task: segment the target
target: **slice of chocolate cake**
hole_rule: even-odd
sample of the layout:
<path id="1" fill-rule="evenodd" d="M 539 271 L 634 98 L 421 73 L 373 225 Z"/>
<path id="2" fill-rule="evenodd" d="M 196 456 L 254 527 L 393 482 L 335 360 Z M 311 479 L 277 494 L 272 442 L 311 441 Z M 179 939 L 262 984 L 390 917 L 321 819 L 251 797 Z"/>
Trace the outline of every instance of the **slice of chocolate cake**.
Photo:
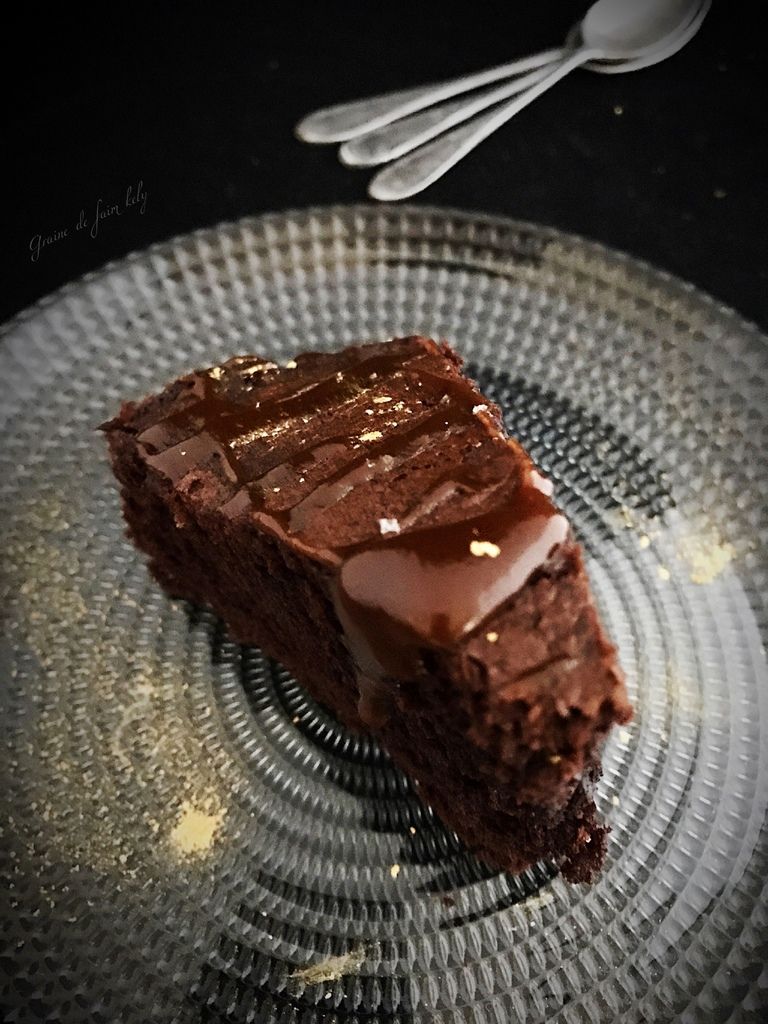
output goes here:
<path id="1" fill-rule="evenodd" d="M 225 620 L 234 639 L 259 646 L 280 661 L 349 728 L 370 730 L 416 784 L 421 795 L 478 856 L 497 867 L 517 872 L 544 857 L 556 861 L 569 880 L 587 880 L 603 860 L 606 830 L 597 820 L 590 789 L 599 771 L 600 745 L 611 725 L 632 715 L 614 650 L 603 633 L 593 605 L 581 554 L 565 518 L 550 500 L 551 487 L 516 441 L 504 437 L 499 411 L 460 372 L 460 360 L 448 346 L 414 336 L 332 353 L 306 353 L 282 366 L 250 355 L 175 381 L 159 394 L 125 406 L 105 427 L 131 537 L 148 556 L 153 574 L 170 593 L 211 607 Z"/>

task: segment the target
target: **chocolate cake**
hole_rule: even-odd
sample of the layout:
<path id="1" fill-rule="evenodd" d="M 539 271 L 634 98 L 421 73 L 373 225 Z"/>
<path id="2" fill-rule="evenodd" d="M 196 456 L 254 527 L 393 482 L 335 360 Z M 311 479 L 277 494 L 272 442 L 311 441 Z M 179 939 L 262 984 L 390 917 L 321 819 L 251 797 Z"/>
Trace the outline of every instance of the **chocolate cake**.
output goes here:
<path id="1" fill-rule="evenodd" d="M 614 651 L 597 619 L 580 550 L 565 518 L 551 501 L 551 487 L 518 443 L 503 433 L 499 410 L 460 373 L 461 359 L 446 345 L 413 336 L 331 353 L 307 353 L 280 365 L 253 355 L 183 377 L 142 402 L 127 402 L 105 429 L 130 535 L 149 557 L 150 569 L 169 593 L 210 607 L 226 622 L 233 639 L 258 646 L 281 663 L 349 728 L 370 730 L 445 823 L 484 861 L 515 873 L 545 857 L 557 863 L 568 880 L 588 880 L 603 861 L 606 831 L 597 818 L 590 790 L 599 772 L 600 746 L 612 724 L 628 721 L 631 711 Z"/>

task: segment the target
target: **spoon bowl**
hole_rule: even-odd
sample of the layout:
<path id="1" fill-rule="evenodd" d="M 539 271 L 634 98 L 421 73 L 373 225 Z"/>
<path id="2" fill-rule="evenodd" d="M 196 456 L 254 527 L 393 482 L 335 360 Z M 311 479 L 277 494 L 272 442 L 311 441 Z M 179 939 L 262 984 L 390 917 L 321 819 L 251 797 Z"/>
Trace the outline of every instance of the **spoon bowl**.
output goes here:
<path id="1" fill-rule="evenodd" d="M 638 58 L 649 50 L 657 48 L 681 31 L 694 15 L 700 3 L 689 0 L 596 0 L 582 20 L 580 33 L 583 46 L 603 51 L 603 57 L 597 59 L 622 59 Z"/>
<path id="2" fill-rule="evenodd" d="M 674 55 L 691 41 L 698 32 L 711 6 L 711 0 L 702 0 L 699 9 L 694 12 L 689 24 L 681 29 L 679 35 L 672 37 L 666 47 L 660 50 L 653 50 L 644 56 L 631 59 L 613 59 L 588 61 L 583 65 L 583 69 L 603 74 L 617 74 L 640 70 L 658 63 Z M 567 39 L 567 48 L 572 48 L 578 42 L 579 26 L 575 26 Z"/>

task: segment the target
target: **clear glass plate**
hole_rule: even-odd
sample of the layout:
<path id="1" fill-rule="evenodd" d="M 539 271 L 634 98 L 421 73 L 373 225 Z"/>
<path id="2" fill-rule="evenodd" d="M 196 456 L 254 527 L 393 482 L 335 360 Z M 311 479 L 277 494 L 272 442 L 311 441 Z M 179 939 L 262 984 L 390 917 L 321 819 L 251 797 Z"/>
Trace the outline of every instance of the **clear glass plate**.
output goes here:
<path id="1" fill-rule="evenodd" d="M 0 466 L 5 597 L 3 729 L 2 939 L 3 1009 L 17 1021 L 495 1022 L 703 1021 L 760 1019 L 768 998 L 768 828 L 768 682 L 763 640 L 766 632 L 766 339 L 728 310 L 665 274 L 595 245 L 539 227 L 448 211 L 385 206 L 322 209 L 247 220 L 152 247 L 66 288 L 8 324 L 0 349 L 3 431 Z M 212 614 L 166 599 L 123 534 L 118 498 L 97 426 L 126 398 L 140 396 L 186 370 L 250 351 L 285 360 L 298 351 L 416 332 L 451 340 L 549 476 L 585 547 L 596 595 L 627 674 L 637 718 L 608 741 L 598 801 L 612 828 L 606 868 L 594 886 L 567 886 L 546 863 L 515 878 L 479 865 L 416 799 L 409 785 L 370 741 L 346 734 L 276 663 L 231 642 Z"/>

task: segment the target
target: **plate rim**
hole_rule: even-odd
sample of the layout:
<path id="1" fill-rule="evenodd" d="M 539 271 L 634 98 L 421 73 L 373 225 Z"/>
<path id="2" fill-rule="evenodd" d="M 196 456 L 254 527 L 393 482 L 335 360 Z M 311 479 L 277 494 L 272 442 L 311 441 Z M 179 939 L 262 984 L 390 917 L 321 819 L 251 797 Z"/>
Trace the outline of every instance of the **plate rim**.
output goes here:
<path id="1" fill-rule="evenodd" d="M 403 216 L 452 218 L 523 233 L 527 232 L 554 239 L 561 239 L 578 248 L 616 260 L 622 264 L 643 272 L 668 287 L 676 288 L 694 302 L 706 307 L 717 316 L 750 337 L 750 341 L 763 342 L 768 348 L 768 332 L 736 309 L 693 283 L 643 258 L 576 232 L 564 230 L 554 225 L 474 209 L 426 204 L 406 203 L 348 203 L 315 204 L 221 220 L 213 224 L 178 233 L 139 249 L 133 249 L 63 284 L 20 310 L 0 325 L 0 345 L 11 331 L 27 323 L 52 305 L 85 286 L 92 284 L 109 275 L 123 270 L 148 257 L 165 255 L 174 247 L 187 242 L 201 240 L 237 229 L 305 217 L 325 215 L 371 215 L 375 213 L 397 213 Z"/>

